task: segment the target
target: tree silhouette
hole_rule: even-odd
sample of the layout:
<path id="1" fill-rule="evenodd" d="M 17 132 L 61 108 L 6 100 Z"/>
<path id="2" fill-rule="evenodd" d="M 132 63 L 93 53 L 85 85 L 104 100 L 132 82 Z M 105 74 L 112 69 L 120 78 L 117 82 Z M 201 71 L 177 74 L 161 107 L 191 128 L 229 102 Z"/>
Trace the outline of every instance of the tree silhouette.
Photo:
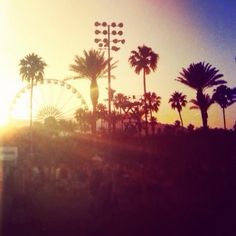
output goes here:
<path id="1" fill-rule="evenodd" d="M 136 129 L 139 135 L 140 136 L 141 136 L 142 126 L 142 120 L 143 122 L 142 118 L 145 113 L 144 108 L 143 110 L 142 103 L 140 101 L 136 100 L 134 101 L 129 103 L 129 117 L 131 121 L 134 121 Z"/>
<path id="2" fill-rule="evenodd" d="M 30 150 L 31 154 L 33 153 L 33 149 L 32 125 L 32 117 L 33 103 L 32 105 L 33 97 L 33 88 L 34 82 L 39 82 L 37 81 L 43 80 L 44 70 L 47 65 L 43 60 L 43 59 L 36 54 L 32 53 L 27 55 L 22 59 L 21 59 L 19 64 L 20 68 L 20 73 L 22 80 L 28 82 L 30 85 L 30 133 L 31 139 Z"/>
<path id="3" fill-rule="evenodd" d="M 207 111 L 214 102 L 214 100 L 207 94 L 203 94 L 203 97 L 202 95 L 200 103 L 199 105 L 199 101 L 195 99 L 191 99 L 190 101 L 193 105 L 189 108 L 192 109 L 200 109 L 204 110 L 204 118 L 207 122 L 208 116 L 208 115 Z M 207 127 L 202 126 L 205 128 Z"/>
<path id="4" fill-rule="evenodd" d="M 115 108 L 115 109 L 119 110 L 120 115 L 121 114 L 123 110 L 124 113 L 124 109 L 127 104 L 129 100 L 127 96 L 121 93 L 117 93 L 114 97 L 113 100 L 113 104 Z"/>
<path id="5" fill-rule="evenodd" d="M 187 127 L 187 129 L 190 133 L 191 132 L 194 130 L 194 125 L 190 123 Z"/>
<path id="6" fill-rule="evenodd" d="M 236 102 L 236 88 L 231 89 L 225 85 L 221 85 L 214 90 L 213 99 L 217 104 L 219 104 L 222 109 L 223 114 L 224 128 L 225 129 L 226 129 L 226 125 L 225 110 L 227 107 L 231 105 L 235 102 Z"/>
<path id="7" fill-rule="evenodd" d="M 84 55 L 83 57 L 76 55 L 74 59 L 75 64 L 71 64 L 70 66 L 70 70 L 75 72 L 79 75 L 74 79 L 83 78 L 87 78 L 91 81 L 90 86 L 90 96 L 93 107 L 93 113 L 95 117 L 96 107 L 98 103 L 99 94 L 99 90 L 98 86 L 97 81 L 98 78 L 104 76 L 107 72 L 108 60 L 105 59 L 104 52 L 98 51 L 91 49 L 87 52 L 85 49 L 84 51 Z M 94 120 L 92 127 L 92 133 L 96 132 L 96 124 L 94 116 Z M 114 68 L 116 63 L 111 64 L 111 68 Z"/>
<path id="8" fill-rule="evenodd" d="M 114 97 L 113 102 L 115 109 L 117 109 L 119 113 L 119 116 L 118 116 L 121 121 L 122 125 L 122 129 L 124 126 L 124 120 L 135 120 L 136 122 L 136 124 L 140 124 L 139 127 L 141 126 L 141 117 L 142 117 L 144 113 L 140 114 L 141 105 L 140 101 L 135 101 L 131 101 L 131 97 L 125 95 L 121 93 L 117 93 Z M 132 100 L 135 98 L 133 96 L 133 98 Z"/>
<path id="9" fill-rule="evenodd" d="M 91 118 L 91 116 L 90 114 L 90 117 L 88 117 L 89 115 L 88 114 L 88 110 L 83 108 L 80 108 L 76 110 L 75 114 L 75 118 L 78 124 L 78 126 L 81 132 L 84 133 L 88 130 L 88 124 L 90 124 Z M 86 120 L 88 118 L 90 118 L 90 119 Z"/>
<path id="10" fill-rule="evenodd" d="M 223 77 L 223 74 L 220 74 L 218 70 L 214 67 L 213 67 L 208 63 L 202 62 L 200 62 L 196 64 L 192 63 L 187 69 L 182 68 L 184 69 L 180 73 L 181 76 L 176 79 L 178 81 L 188 86 L 193 89 L 197 91 L 196 97 L 197 105 L 199 108 L 201 112 L 203 126 L 205 129 L 208 127 L 207 120 L 208 116 L 205 104 L 206 100 L 206 96 L 204 94 L 204 89 L 206 89 L 214 86 L 219 85 L 226 83 L 226 81 L 219 79 Z"/>
<path id="11" fill-rule="evenodd" d="M 150 117 L 153 117 L 152 112 L 158 112 L 161 102 L 161 97 L 159 96 L 154 92 L 147 92 L 141 99 L 141 103 L 143 108 L 145 112 L 145 116 L 146 114 L 147 116 L 150 111 Z"/>
<path id="12" fill-rule="evenodd" d="M 134 67 L 135 73 L 140 74 L 141 70 L 143 73 L 143 80 L 144 94 L 146 94 L 146 75 L 150 74 L 152 72 L 150 71 L 155 71 L 157 67 L 157 63 L 159 58 L 159 55 L 154 52 L 153 52 L 152 48 L 151 48 L 144 45 L 142 46 L 138 46 L 138 50 L 137 51 L 133 50 L 131 51 L 131 55 L 128 60 L 131 66 Z M 147 114 L 145 114 L 145 119 L 147 125 Z M 146 135 L 148 131 L 146 124 Z"/>
<path id="13" fill-rule="evenodd" d="M 107 119 L 107 115 L 108 111 L 107 113 L 107 108 L 104 104 L 100 103 L 98 104 L 97 105 L 97 110 L 96 108 L 97 118 L 100 119 L 101 119 L 101 128 L 103 128 L 102 125 L 102 121 L 106 120 Z"/>
<path id="14" fill-rule="evenodd" d="M 173 110 L 177 109 L 181 123 L 181 124 L 183 128 L 183 120 L 181 115 L 182 107 L 185 107 L 187 103 L 186 96 L 187 95 L 183 95 L 181 92 L 177 92 L 175 91 L 171 96 L 170 100 L 169 98 L 169 103 L 171 103 L 171 106 Z"/>

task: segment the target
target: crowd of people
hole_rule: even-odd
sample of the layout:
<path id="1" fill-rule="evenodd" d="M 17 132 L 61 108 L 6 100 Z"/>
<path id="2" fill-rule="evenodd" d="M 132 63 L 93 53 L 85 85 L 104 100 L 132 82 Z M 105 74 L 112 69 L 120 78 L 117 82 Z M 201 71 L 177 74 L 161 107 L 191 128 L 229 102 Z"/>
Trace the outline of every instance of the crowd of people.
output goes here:
<path id="1" fill-rule="evenodd" d="M 56 156 L 43 157 L 29 157 L 19 156 L 17 163 L 13 164 L 7 163 L 2 163 L 1 185 L 4 223 L 8 229 L 31 229 L 30 234 L 37 232 L 41 235 L 61 235 L 53 232 L 60 229 L 63 235 L 69 230 L 73 231 L 77 227 L 76 232 L 87 232 L 80 235 L 134 235 L 126 232 L 128 230 L 148 236 L 147 230 L 158 232 L 181 229 L 186 230 L 186 224 L 191 229 L 195 229 L 197 222 L 211 222 L 214 231 L 213 222 L 226 219 L 230 223 L 232 218 L 227 218 L 228 213 L 232 207 L 230 203 L 235 195 L 232 191 L 235 185 L 233 180 L 235 176 L 234 168 L 232 164 L 235 159 L 234 136 L 227 136 L 229 141 L 224 143 L 223 150 L 219 145 L 224 137 L 214 135 L 207 137 L 197 136 L 191 137 L 182 135 L 180 140 L 175 137 L 164 136 L 158 140 L 158 146 L 156 140 L 124 141 L 115 140 L 112 144 L 112 148 L 107 148 L 107 140 L 103 140 L 94 147 L 89 140 L 85 139 L 79 141 L 74 139 L 64 143 L 59 140 L 58 148 L 62 144 L 70 143 L 71 149 L 67 151 L 72 155 L 61 153 L 61 148 L 53 149 Z M 202 146 L 207 148 L 198 149 L 199 142 Z M 214 215 L 213 209 L 217 209 L 218 213 Z M 205 141 L 209 139 L 213 142 L 209 144 Z M 172 229 L 168 228 L 169 223 L 173 225 Z M 184 146 L 188 140 L 188 147 Z M 116 229 L 117 233 L 110 231 Z M 224 156 L 227 150 L 228 156 Z M 203 214 L 205 218 L 201 221 Z"/>
<path id="2" fill-rule="evenodd" d="M 158 171 L 145 171 L 145 167 L 143 163 L 138 162 L 131 166 L 127 165 L 127 163 L 119 163 L 106 161 L 101 157 L 95 154 L 95 156 L 86 161 L 81 162 L 79 165 L 75 165 L 66 163 L 40 164 L 35 161 L 29 161 L 25 160 L 15 166 L 7 167 L 5 169 L 5 185 L 8 192 L 13 196 L 33 196 L 39 192 L 47 194 L 48 192 L 53 193 L 55 198 L 61 194 L 73 195 L 75 197 L 86 194 L 91 207 L 101 205 L 98 207 L 106 209 L 114 203 L 120 207 L 124 206 L 126 200 L 132 202 L 131 198 L 137 198 L 138 194 L 140 196 L 145 193 L 145 187 L 153 185 L 153 186 L 157 185 L 157 179 L 153 178 L 152 173 L 158 174 Z"/>

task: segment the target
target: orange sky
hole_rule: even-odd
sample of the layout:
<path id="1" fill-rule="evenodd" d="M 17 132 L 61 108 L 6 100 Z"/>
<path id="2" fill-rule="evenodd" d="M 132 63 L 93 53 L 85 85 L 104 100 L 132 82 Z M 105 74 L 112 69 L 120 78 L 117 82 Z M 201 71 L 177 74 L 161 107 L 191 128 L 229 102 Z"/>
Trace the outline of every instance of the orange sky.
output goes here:
<path id="1" fill-rule="evenodd" d="M 112 87 L 118 91 L 128 94 L 142 94 L 143 90 L 141 76 L 136 75 L 127 62 L 131 50 L 135 49 L 140 45 L 145 44 L 151 48 L 160 55 L 157 71 L 146 78 L 148 90 L 154 91 L 162 97 L 162 103 L 157 116 L 159 121 L 165 123 L 173 123 L 178 117 L 177 112 L 171 110 L 168 101 L 170 94 L 176 90 L 181 91 L 188 95 L 189 100 L 195 96 L 192 90 L 174 80 L 178 75 L 182 67 L 186 67 L 193 62 L 206 61 L 217 67 L 224 75 L 230 86 L 236 86 L 235 80 L 236 76 L 236 65 L 234 61 L 234 53 L 236 57 L 236 45 L 230 45 L 225 39 L 230 38 L 230 33 L 225 34 L 220 31 L 213 31 L 212 27 L 207 29 L 211 22 L 206 21 L 212 16 L 200 17 L 201 9 L 193 8 L 193 1 L 155 0 L 123 0 L 117 1 L 101 0 L 97 1 L 87 0 L 52 0 L 48 1 L 36 0 L 0 0 L 1 4 L 0 13 L 0 30 L 1 36 L 0 53 L 0 73 L 2 85 L 0 91 L 6 102 L 0 109 L 0 115 L 6 114 L 11 100 L 20 88 L 24 86 L 19 77 L 19 70 L 18 66 L 19 60 L 29 53 L 34 52 L 43 58 L 48 65 L 45 71 L 45 77 L 60 79 L 74 75 L 68 69 L 73 60 L 75 54 L 81 55 L 84 49 L 96 48 L 95 42 L 94 21 L 123 22 L 124 26 L 123 30 L 126 43 L 121 46 L 121 50 L 112 54 L 115 60 L 119 60 L 118 68 L 113 71 L 117 79 L 112 82 Z M 217 105 L 213 105 L 209 112 L 209 125 L 213 127 L 222 127 L 222 121 L 221 112 Z M 183 111 L 183 118 L 186 125 L 192 123 L 197 126 L 201 125 L 200 114 L 198 110 L 190 111 L 186 107 Z M 89 81 L 77 81 L 72 83 L 83 95 L 89 104 Z M 232 105 L 227 111 L 228 127 L 232 127 L 235 121 L 236 105 Z M 104 101 L 105 95 L 106 79 L 99 82 L 101 94 L 100 102 Z M 222 26 L 225 22 L 218 22 L 215 28 Z M 205 18 L 205 22 L 201 22 L 201 18 Z"/>

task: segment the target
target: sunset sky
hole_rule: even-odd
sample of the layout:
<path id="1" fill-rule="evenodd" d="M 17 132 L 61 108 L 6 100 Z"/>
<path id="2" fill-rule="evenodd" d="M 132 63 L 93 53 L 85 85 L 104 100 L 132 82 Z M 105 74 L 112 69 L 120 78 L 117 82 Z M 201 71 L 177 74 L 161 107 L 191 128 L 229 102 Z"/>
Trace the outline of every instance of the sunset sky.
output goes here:
<path id="1" fill-rule="evenodd" d="M 116 91 L 131 95 L 139 95 L 143 93 L 142 80 L 141 76 L 136 75 L 127 62 L 131 51 L 144 44 L 150 47 L 160 56 L 157 71 L 147 76 L 147 89 L 156 92 L 162 99 L 160 110 L 157 115 L 158 121 L 165 123 L 174 123 L 178 118 L 177 112 L 172 110 L 168 102 L 170 95 L 175 91 L 180 91 L 188 95 L 188 100 L 195 97 L 195 92 L 175 80 L 184 66 L 188 67 L 190 63 L 202 61 L 206 61 L 218 68 L 228 82 L 228 87 L 236 87 L 236 0 L 230 0 L 115 0 L 101 0 L 97 1 L 87 0 L 0 0 L 0 67 L 1 85 L 0 92 L 2 100 L 0 108 L 1 121 L 6 116 L 11 99 L 24 85 L 19 76 L 19 60 L 29 53 L 33 52 L 41 56 L 48 65 L 45 71 L 45 78 L 55 78 L 60 80 L 74 75 L 69 69 L 69 64 L 73 64 L 73 59 L 76 54 L 82 55 L 84 49 L 87 50 L 98 47 L 94 42 L 95 21 L 124 22 L 124 38 L 126 42 L 118 52 L 112 52 L 112 57 L 119 61 L 118 66 L 112 73 L 117 77 L 112 82 L 112 86 Z M 215 103 L 209 110 L 209 126 L 214 127 L 223 127 L 221 110 Z M 189 110 L 189 106 L 183 109 L 183 117 L 185 125 L 191 123 L 197 126 L 201 126 L 200 114 L 198 110 Z M 81 92 L 90 106 L 89 91 L 89 80 L 72 82 L 74 86 Z M 232 127 L 236 119 L 236 103 L 227 110 L 228 128 Z M 101 96 L 99 101 L 102 102 L 106 95 L 107 80 L 103 79 L 99 83 Z M 24 104 L 26 108 L 29 104 Z"/>

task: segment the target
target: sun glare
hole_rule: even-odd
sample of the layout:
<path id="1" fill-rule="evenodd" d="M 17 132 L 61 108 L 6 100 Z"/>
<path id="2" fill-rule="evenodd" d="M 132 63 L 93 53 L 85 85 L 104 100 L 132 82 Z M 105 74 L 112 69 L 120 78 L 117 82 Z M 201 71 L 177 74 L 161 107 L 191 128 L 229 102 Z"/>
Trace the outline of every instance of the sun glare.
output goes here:
<path id="1" fill-rule="evenodd" d="M 6 114 L 3 112 L 1 112 L 0 115 L 0 128 L 5 127 L 8 125 L 8 118 L 7 114 Z"/>

